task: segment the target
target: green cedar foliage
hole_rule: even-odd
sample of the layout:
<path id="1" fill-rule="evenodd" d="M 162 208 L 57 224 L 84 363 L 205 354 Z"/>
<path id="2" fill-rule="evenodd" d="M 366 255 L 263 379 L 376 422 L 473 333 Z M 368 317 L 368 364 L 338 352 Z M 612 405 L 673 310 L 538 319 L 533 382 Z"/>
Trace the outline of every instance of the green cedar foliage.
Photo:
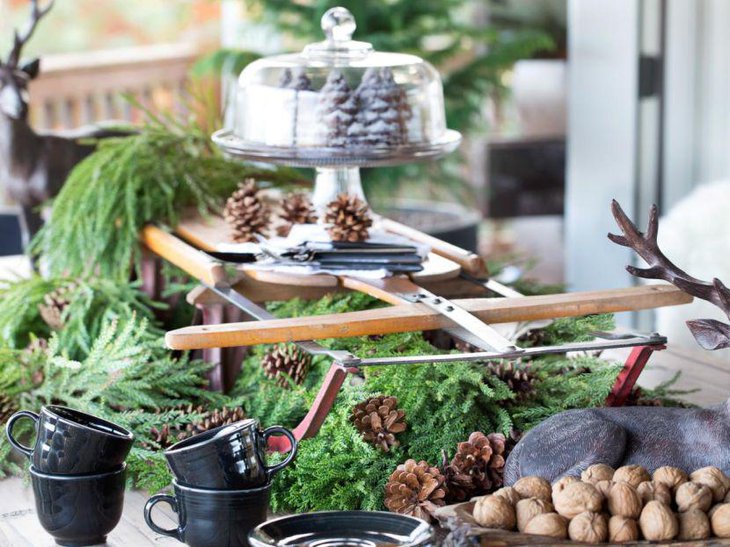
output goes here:
<path id="1" fill-rule="evenodd" d="M 365 368 L 362 375 L 351 375 L 345 383 L 318 436 L 301 441 L 297 458 L 275 481 L 272 500 L 274 511 L 305 511 L 335 509 L 381 509 L 384 483 L 395 467 L 407 458 L 423 459 L 437 465 L 444 449 L 451 456 L 457 444 L 475 430 L 487 432 L 527 428 L 543 418 L 568 408 L 602 405 L 621 367 L 595 358 L 567 359 L 558 355 L 533 360 L 532 368 L 537 377 L 535 394 L 527 399 L 520 399 L 483 364 L 467 363 L 432 364 Z M 317 358 L 303 386 L 283 390 L 264 377 L 260 364 L 263 349 L 257 349 L 245 362 L 233 394 L 250 415 L 257 416 L 265 425 L 282 424 L 293 428 L 305 414 L 329 366 L 327 359 Z M 407 430 L 399 436 L 401 446 L 386 454 L 364 442 L 349 420 L 351 407 L 377 393 L 395 396 L 406 413 Z M 349 350 L 360 356 L 384 356 L 438 353 L 418 332 L 388 335 L 323 341 L 329 348 Z M 382 305 L 369 297 L 359 294 L 330 296 L 315 302 L 294 301 L 270 304 L 269 308 L 279 316 L 304 316 L 335 311 L 349 311 Z M 611 328 L 611 316 L 592 316 L 587 318 L 562 320 L 546 335 L 554 344 L 584 338 L 590 330 Z"/>
<path id="2" fill-rule="evenodd" d="M 62 315 L 65 326 L 58 334 L 60 345 L 71 358 L 78 358 L 88 351 L 104 325 L 115 319 L 127 320 L 136 314 L 139 319 L 152 320 L 153 310 L 163 308 L 163 304 L 154 302 L 138 289 L 138 284 L 121 283 L 96 276 L 85 279 L 62 277 L 46 279 L 34 274 L 30 278 L 13 281 L 0 281 L 0 341 L 9 348 L 22 349 L 28 345 L 32 337 L 48 339 L 52 331 L 42 318 L 39 309 L 48 293 L 61 288 L 68 288 L 68 303 Z M 148 330 L 151 337 L 157 339 L 163 333 L 159 328 L 149 325 Z"/>
<path id="3" fill-rule="evenodd" d="M 153 222 L 174 226 L 184 208 L 195 205 L 203 212 L 219 209 L 224 200 L 246 176 L 276 184 L 298 182 L 301 176 L 289 169 L 267 170 L 253 167 L 225 158 L 212 144 L 206 130 L 194 123 L 184 124 L 168 118 L 152 118 L 137 134 L 100 141 L 97 150 L 74 168 L 53 204 L 52 217 L 33 242 L 33 252 L 44 257 L 51 275 L 98 275 L 126 283 L 134 266 L 139 264 L 140 254 L 138 235 L 144 223 Z"/>
<path id="4" fill-rule="evenodd" d="M 431 364 L 364 368 L 362 374 L 349 376 L 319 434 L 301 442 L 296 461 L 277 476 L 271 500 L 275 511 L 306 511 L 332 509 L 382 509 L 384 483 L 395 467 L 409 457 L 438 464 L 443 450 L 451 457 L 457 444 L 475 430 L 509 432 L 511 428 L 526 429 L 543 419 L 565 409 L 602 405 L 621 367 L 591 357 L 567 359 L 558 355 L 534 359 L 531 367 L 536 376 L 535 393 L 521 400 L 482 363 Z M 264 376 L 259 362 L 266 348 L 256 348 L 246 359 L 234 390 L 229 396 L 205 391 L 207 364 L 184 357 L 177 359 L 162 346 L 159 328 L 147 314 L 137 312 L 137 306 L 151 306 L 132 288 L 120 294 L 114 312 L 104 313 L 104 305 L 87 305 L 78 309 L 78 317 L 57 332 L 49 333 L 34 312 L 25 313 L 15 322 L 2 323 L 0 346 L 0 391 L 12 399 L 18 408 L 36 409 L 49 402 L 64 404 L 101 416 L 132 429 L 137 439 L 127 463 L 135 486 L 155 491 L 169 484 L 171 476 L 152 431 L 165 425 L 182 427 L 202 417 L 184 409 L 190 402 L 207 408 L 243 406 L 249 415 L 260 419 L 263 425 L 281 424 L 293 428 L 308 411 L 330 364 L 326 358 L 317 357 L 303 385 L 281 388 Z M 398 437 L 402 444 L 387 454 L 364 442 L 348 419 L 353 405 L 377 394 L 395 395 L 406 412 L 407 430 Z M 412 355 L 438 352 L 418 333 L 397 334 L 322 341 L 326 345 L 364 356 Z M 310 302 L 294 301 L 270 304 L 269 309 L 279 316 L 302 316 L 377 307 L 383 304 L 361 294 L 344 294 Z M 591 330 L 610 328 L 610 316 L 560 320 L 548 336 L 554 344 L 579 339 Z M 67 282 L 59 279 L 45 286 L 33 279 L 4 288 L 11 302 L 27 294 L 34 310 L 43 293 Z M 102 300 L 108 287 L 100 281 L 76 281 L 80 291 L 90 291 L 89 302 Z M 3 437 L 0 441 L 0 474 L 20 471 Z M 19 422 L 18 434 L 32 439 L 30 422 Z M 37 336 L 50 336 L 47 349 L 35 342 Z M 672 397 L 670 386 L 660 386 L 657 395 Z M 82 337 L 68 330 L 87 332 Z"/>

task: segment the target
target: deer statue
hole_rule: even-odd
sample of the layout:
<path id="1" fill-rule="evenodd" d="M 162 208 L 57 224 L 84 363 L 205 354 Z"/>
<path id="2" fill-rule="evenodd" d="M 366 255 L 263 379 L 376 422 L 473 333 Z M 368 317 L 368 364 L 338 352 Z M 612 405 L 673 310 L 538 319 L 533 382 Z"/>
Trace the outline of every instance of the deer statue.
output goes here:
<path id="1" fill-rule="evenodd" d="M 579 476 L 584 469 L 595 463 L 603 463 L 616 467 L 629 464 L 639 464 L 651 472 L 660 466 L 671 465 L 689 472 L 712 464 L 730 474 L 730 400 L 718 406 L 706 408 L 618 407 L 569 410 L 548 418 L 526 434 L 514 448 L 505 465 L 505 484 L 513 484 L 522 476 L 537 475 L 552 481 L 566 475 Z M 632 275 L 644 278 L 666 280 L 693 296 L 712 302 L 730 316 L 730 290 L 717 279 L 710 283 L 692 277 L 672 263 L 660 250 L 657 243 L 658 219 L 656 206 L 652 206 L 646 233 L 642 233 L 614 200 L 612 204 L 613 215 L 624 235 L 609 234 L 610 241 L 631 248 L 648 264 L 648 268 L 626 267 Z M 703 348 L 712 350 L 730 347 L 730 326 L 714 320 L 697 320 L 688 322 L 690 330 Z"/>
<path id="2" fill-rule="evenodd" d="M 40 68 L 39 58 L 21 64 L 21 50 L 31 37 L 41 19 L 49 12 L 53 5 L 52 0 L 43 8 L 39 7 L 38 0 L 31 0 L 31 21 L 24 32 L 15 32 L 11 50 L 6 61 L 0 60 L 0 186 L 4 187 L 9 197 L 21 206 L 21 228 L 24 247 L 43 224 L 39 206 L 59 192 L 68 174 L 77 163 L 95 150 L 95 144 L 85 141 L 107 137 L 127 135 L 128 131 L 112 130 L 99 126 L 90 126 L 67 133 L 41 134 L 34 131 L 28 123 L 28 88 L 30 81 L 38 76 Z"/>

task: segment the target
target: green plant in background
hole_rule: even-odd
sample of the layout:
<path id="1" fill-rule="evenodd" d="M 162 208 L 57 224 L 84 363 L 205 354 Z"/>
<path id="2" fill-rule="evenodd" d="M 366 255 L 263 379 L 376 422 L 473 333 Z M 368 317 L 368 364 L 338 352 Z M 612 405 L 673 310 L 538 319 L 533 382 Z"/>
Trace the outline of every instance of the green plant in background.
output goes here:
<path id="1" fill-rule="evenodd" d="M 154 222 L 174 227 L 185 207 L 196 207 L 203 212 L 219 210 L 225 199 L 245 177 L 250 177 L 272 184 L 291 184 L 303 182 L 300 174 L 290 169 L 266 170 L 226 159 L 211 143 L 208 129 L 218 122 L 202 124 L 192 118 L 182 123 L 169 116 L 157 117 L 148 112 L 149 121 L 133 136 L 103 140 L 97 150 L 74 168 L 53 204 L 52 218 L 33 241 L 32 252 L 46 261 L 50 274 L 79 276 L 95 274 L 125 283 L 140 259 L 139 231 L 146 222 Z"/>
<path id="2" fill-rule="evenodd" d="M 554 47 L 547 50 L 539 50 L 533 53 L 533 57 L 546 58 L 565 58 L 567 54 L 567 0 L 543 0 L 526 2 L 522 0 L 490 0 L 490 23 L 499 29 L 520 30 L 538 28 L 549 35 L 553 42 Z"/>
<path id="3" fill-rule="evenodd" d="M 418 1 L 410 0 L 311 0 L 300 2 L 285 0 L 241 0 L 246 3 L 249 13 L 258 14 L 260 19 L 301 43 L 323 40 L 319 19 L 328 8 L 340 5 L 350 9 L 357 21 L 356 39 L 371 42 L 377 50 L 413 53 L 432 63 L 442 73 L 448 126 L 467 134 L 485 129 L 484 111 L 489 94 L 502 94 L 505 90 L 501 75 L 518 60 L 552 48 L 554 44 L 549 35 L 536 28 L 505 29 L 486 24 L 475 13 L 485 12 L 491 2 L 468 0 Z M 471 191 L 460 166 L 464 158 L 458 153 L 449 158 L 429 165 L 413 165 L 363 170 L 363 182 L 371 200 L 385 202 L 397 191 L 393 183 L 397 180 L 404 189 L 417 184 L 421 195 L 449 199 L 456 194 L 466 201 Z M 226 73 L 236 75 L 252 56 L 251 52 L 226 50 L 200 62 L 199 72 L 229 68 Z"/>

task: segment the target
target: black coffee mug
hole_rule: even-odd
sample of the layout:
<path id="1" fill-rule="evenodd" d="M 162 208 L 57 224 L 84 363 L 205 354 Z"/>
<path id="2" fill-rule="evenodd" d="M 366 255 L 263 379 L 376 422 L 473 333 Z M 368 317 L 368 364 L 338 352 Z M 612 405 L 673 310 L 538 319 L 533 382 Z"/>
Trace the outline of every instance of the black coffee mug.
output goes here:
<path id="1" fill-rule="evenodd" d="M 126 465 L 122 465 L 119 469 L 107 473 L 78 476 L 44 474 L 31 467 L 30 471 L 37 515 L 42 526 L 61 546 L 80 546 L 104 544 L 107 536 L 117 525 L 122 515 L 126 475 Z"/>
<path id="2" fill-rule="evenodd" d="M 122 465 L 132 446 L 134 437 L 131 432 L 113 423 L 91 415 L 62 406 L 50 405 L 42 407 L 40 415 L 30 411 L 20 411 L 12 415 L 7 423 L 6 431 L 9 442 L 17 450 L 29 458 L 33 467 L 41 473 L 64 474 L 81 474 L 102 473 L 117 469 Z M 13 428 L 16 422 L 24 418 L 35 421 L 36 439 L 33 448 L 20 444 L 13 435 Z"/>
<path id="3" fill-rule="evenodd" d="M 260 487 L 268 483 L 274 474 L 288 465 L 296 455 L 297 441 L 291 431 L 280 426 L 274 426 L 261 431 L 256 419 L 248 419 L 219 427 L 181 441 L 166 450 L 164 454 L 171 469 L 178 483 L 196 487 L 218 489 L 240 489 Z M 265 466 L 266 440 L 273 434 L 283 434 L 290 440 L 291 450 L 285 460 L 273 466 Z"/>
<path id="4" fill-rule="evenodd" d="M 189 487 L 173 481 L 174 495 L 158 494 L 148 500 L 144 509 L 144 518 L 149 527 L 157 533 L 175 538 L 191 547 L 241 547 L 249 545 L 248 538 L 249 532 L 266 520 L 269 503 L 271 484 L 258 488 L 241 490 L 214 490 Z M 160 502 L 168 503 L 178 516 L 178 528 L 163 529 L 153 521 L 151 514 L 153 507 Z"/>

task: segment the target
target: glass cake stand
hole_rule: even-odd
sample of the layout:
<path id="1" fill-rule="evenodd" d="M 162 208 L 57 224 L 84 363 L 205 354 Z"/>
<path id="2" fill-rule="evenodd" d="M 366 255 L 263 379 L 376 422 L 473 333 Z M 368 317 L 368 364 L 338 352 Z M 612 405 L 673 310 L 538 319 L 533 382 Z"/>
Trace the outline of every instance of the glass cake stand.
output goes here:
<path id="1" fill-rule="evenodd" d="M 262 58 L 248 65 L 240 74 L 232 108 L 234 115 L 231 127 L 217 131 L 212 137 L 215 144 L 228 155 L 243 160 L 317 169 L 312 201 L 319 212 L 341 192 L 364 198 L 359 168 L 397 165 L 439 158 L 455 150 L 460 144 L 461 134 L 446 127 L 441 77 L 433 66 L 415 55 L 374 51 L 369 43 L 352 40 L 356 25 L 352 14 L 343 7 L 329 9 L 323 16 L 321 23 L 326 40 L 306 46 L 302 52 Z"/>

